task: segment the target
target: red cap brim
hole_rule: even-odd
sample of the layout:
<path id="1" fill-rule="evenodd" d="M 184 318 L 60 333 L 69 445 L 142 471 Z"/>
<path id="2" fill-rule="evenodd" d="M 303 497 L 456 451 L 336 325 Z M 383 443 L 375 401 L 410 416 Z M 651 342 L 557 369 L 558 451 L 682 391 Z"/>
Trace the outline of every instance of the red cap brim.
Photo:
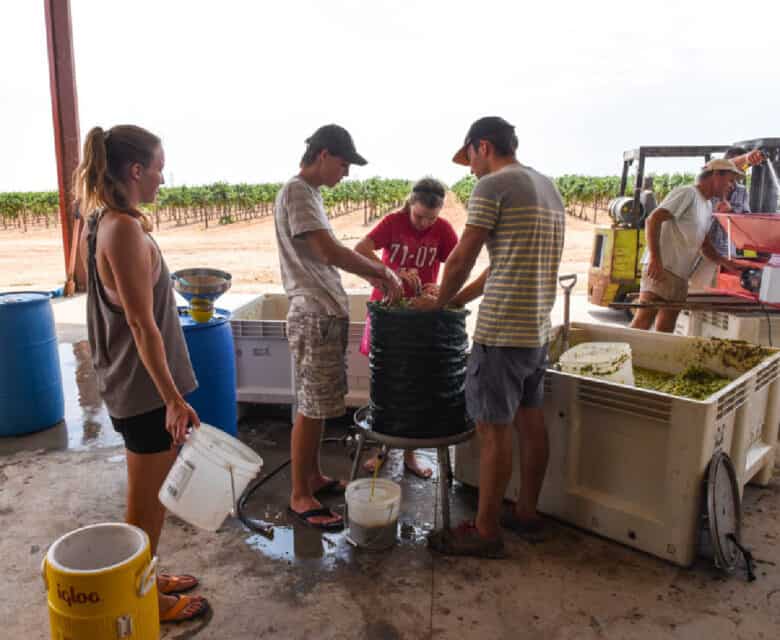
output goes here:
<path id="1" fill-rule="evenodd" d="M 463 145 L 453 157 L 452 160 L 455 163 L 460 165 L 469 166 L 470 164 L 468 157 L 467 151 L 468 143 Z"/>

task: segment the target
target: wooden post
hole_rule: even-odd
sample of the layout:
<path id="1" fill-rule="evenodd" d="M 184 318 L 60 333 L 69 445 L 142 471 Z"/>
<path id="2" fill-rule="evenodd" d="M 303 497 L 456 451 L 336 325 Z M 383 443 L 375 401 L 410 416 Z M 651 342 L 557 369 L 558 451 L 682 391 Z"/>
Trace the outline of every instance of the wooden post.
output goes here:
<path id="1" fill-rule="evenodd" d="M 44 0 L 54 132 L 59 194 L 60 215 L 63 243 L 64 264 L 67 276 L 72 244 L 78 245 L 78 238 L 74 238 L 75 220 L 72 186 L 72 177 L 80 161 L 80 137 L 71 23 L 70 0 Z M 75 261 L 75 282 L 77 291 L 84 291 L 86 287 L 86 275 L 81 259 Z"/>

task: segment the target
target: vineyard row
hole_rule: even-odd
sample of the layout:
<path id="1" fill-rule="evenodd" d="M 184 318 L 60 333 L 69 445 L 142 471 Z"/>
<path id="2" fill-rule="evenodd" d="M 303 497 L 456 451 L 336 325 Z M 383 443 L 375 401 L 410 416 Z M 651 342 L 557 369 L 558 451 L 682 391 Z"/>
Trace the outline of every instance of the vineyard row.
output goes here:
<path id="1" fill-rule="evenodd" d="M 620 176 L 608 176 L 600 177 L 576 175 L 565 175 L 554 179 L 556 185 L 563 199 L 568 213 L 581 218 L 585 217 L 586 208 L 591 209 L 594 213 L 600 210 L 605 211 L 610 200 L 620 195 Z M 653 174 L 655 196 L 659 204 L 673 188 L 695 182 L 695 175 L 688 173 L 675 173 L 671 174 Z M 476 182 L 475 176 L 467 176 L 453 185 L 452 189 L 461 202 L 467 203 Z M 626 195 L 633 195 L 634 186 L 633 178 L 629 178 Z"/>
<path id="2" fill-rule="evenodd" d="M 160 189 L 156 203 L 143 207 L 159 229 L 160 224 L 171 222 L 177 225 L 199 223 L 208 228 L 209 224 L 223 224 L 262 217 L 272 214 L 274 201 L 282 183 L 248 184 L 233 184 L 219 182 L 211 185 L 197 186 L 164 187 Z M 321 192 L 326 209 L 331 217 L 362 210 L 365 224 L 379 217 L 389 209 L 400 205 L 408 195 L 412 183 L 405 180 L 373 178 L 362 181 L 351 180 L 342 182 L 332 188 L 322 188 Z M 56 226 L 59 221 L 59 200 L 57 191 L 43 192 L 12 192 L 0 193 L 0 224 L 3 229 L 13 228 L 26 231 L 29 226 Z"/>
<path id="3" fill-rule="evenodd" d="M 209 224 L 224 224 L 266 216 L 272 214 L 275 197 L 282 183 L 248 184 L 233 184 L 219 182 L 211 185 L 160 188 L 157 203 L 145 207 L 158 228 L 163 223 L 182 225 L 198 223 L 208 228 Z M 331 217 L 362 210 L 366 225 L 403 201 L 409 193 L 411 182 L 405 180 L 372 178 L 364 181 L 351 180 L 342 182 L 332 188 L 322 188 L 323 201 Z M 58 222 L 58 192 L 12 192 L 0 193 L 0 225 L 5 229 L 11 228 L 27 230 L 28 226 L 56 226 Z M 565 175 L 555 179 L 555 184 L 563 197 L 568 213 L 583 218 L 587 208 L 593 211 L 605 210 L 608 201 L 619 195 L 620 180 L 618 176 L 599 177 L 576 175 Z M 675 187 L 694 182 L 694 174 L 654 174 L 654 191 L 659 202 Z M 466 176 L 451 187 L 462 204 L 467 202 L 476 181 L 475 176 Z M 633 194 L 633 184 L 630 179 L 626 193 Z"/>

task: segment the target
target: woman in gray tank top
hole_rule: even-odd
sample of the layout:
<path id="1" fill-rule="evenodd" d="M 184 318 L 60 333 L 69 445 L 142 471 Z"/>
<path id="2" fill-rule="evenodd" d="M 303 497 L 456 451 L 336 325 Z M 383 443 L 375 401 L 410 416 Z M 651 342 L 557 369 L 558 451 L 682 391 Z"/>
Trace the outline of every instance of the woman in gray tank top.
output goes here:
<path id="1" fill-rule="evenodd" d="M 141 203 L 154 201 L 163 179 L 164 154 L 159 138 L 139 127 L 124 124 L 105 131 L 99 127 L 92 128 L 85 139 L 83 158 L 75 176 L 75 188 L 81 211 L 90 213 L 80 241 L 88 275 L 87 320 L 89 342 L 99 389 L 113 422 L 125 441 L 128 475 L 127 522 L 143 529 L 148 535 L 155 556 L 166 511 L 157 496 L 190 425 L 199 426 L 198 415 L 183 397 L 197 386 L 177 312 L 169 272 L 158 247 L 150 235 L 151 224 L 138 208 Z M 161 622 L 180 621 L 203 615 L 210 608 L 205 598 L 179 594 L 198 585 L 195 577 L 159 574 L 158 585 Z"/>

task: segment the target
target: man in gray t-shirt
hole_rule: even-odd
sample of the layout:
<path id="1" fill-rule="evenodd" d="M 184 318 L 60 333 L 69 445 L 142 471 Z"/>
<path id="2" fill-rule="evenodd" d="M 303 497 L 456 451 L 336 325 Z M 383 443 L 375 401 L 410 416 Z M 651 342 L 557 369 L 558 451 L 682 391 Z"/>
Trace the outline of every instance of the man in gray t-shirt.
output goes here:
<path id="1" fill-rule="evenodd" d="M 350 134 L 338 125 L 327 125 L 320 128 L 308 139 L 299 174 L 288 181 L 277 195 L 274 211 L 275 225 L 283 285 L 290 301 L 287 323 L 287 333 L 293 360 L 297 409 L 291 437 L 292 487 L 288 513 L 306 525 L 326 530 L 337 530 L 343 527 L 343 519 L 321 504 L 316 497 L 327 493 L 344 492 L 344 483 L 323 475 L 319 465 L 319 449 L 325 419 L 344 415 L 344 397 L 347 392 L 345 356 L 349 324 L 348 298 L 342 286 L 339 268 L 366 278 L 373 286 L 383 288 L 392 301 L 402 296 L 403 291 L 399 277 L 380 262 L 369 260 L 340 243 L 333 233 L 319 190 L 321 186 L 333 187 L 348 175 L 350 164 L 366 165 L 365 159 L 357 153 Z"/>
<path id="2" fill-rule="evenodd" d="M 341 277 L 336 267 L 320 260 L 310 247 L 306 236 L 308 232 L 322 230 L 335 240 L 319 189 L 313 186 L 300 176 L 295 176 L 287 182 L 277 195 L 275 206 L 275 222 L 282 281 L 292 307 L 301 307 L 304 298 L 313 298 L 317 301 L 314 310 L 321 310 L 328 315 L 344 318 L 348 317 L 348 299 L 341 282 Z"/>

